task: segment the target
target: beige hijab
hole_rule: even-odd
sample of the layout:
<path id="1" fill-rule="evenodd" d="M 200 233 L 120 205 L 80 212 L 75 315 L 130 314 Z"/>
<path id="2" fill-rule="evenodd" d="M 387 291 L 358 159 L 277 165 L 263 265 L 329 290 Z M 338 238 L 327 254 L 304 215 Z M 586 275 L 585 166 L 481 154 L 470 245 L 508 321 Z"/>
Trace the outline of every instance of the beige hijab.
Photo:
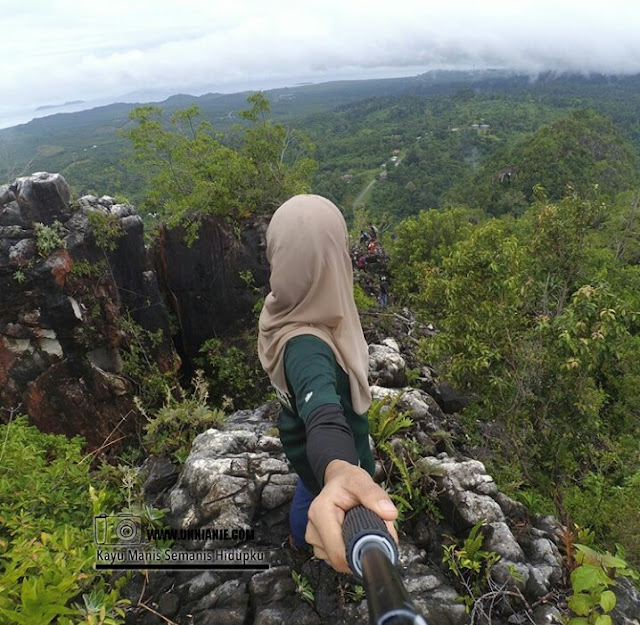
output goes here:
<path id="1" fill-rule="evenodd" d="M 347 228 L 342 214 L 332 202 L 318 195 L 298 195 L 288 200 L 274 213 L 267 231 L 267 255 L 271 268 L 270 285 L 271 291 L 267 296 L 259 319 L 258 354 L 262 365 L 278 392 L 288 394 L 283 363 L 284 349 L 288 340 L 298 335 L 309 334 L 317 336 L 330 346 L 339 364 L 349 375 L 352 404 L 357 413 L 364 414 L 372 403 L 368 381 L 368 350 L 353 297 L 353 279 Z"/>

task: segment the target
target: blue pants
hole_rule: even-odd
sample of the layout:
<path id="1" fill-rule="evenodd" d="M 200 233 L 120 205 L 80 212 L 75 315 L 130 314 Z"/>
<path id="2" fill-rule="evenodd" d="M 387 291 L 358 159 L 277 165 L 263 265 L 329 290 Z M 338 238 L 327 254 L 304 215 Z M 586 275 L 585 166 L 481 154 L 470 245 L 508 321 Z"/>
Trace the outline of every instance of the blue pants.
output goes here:
<path id="1" fill-rule="evenodd" d="M 304 484 L 300 478 L 298 480 L 291 505 L 289 519 L 294 545 L 298 548 L 303 548 L 308 546 L 305 540 L 305 536 L 308 520 L 308 510 L 315 496 Z"/>

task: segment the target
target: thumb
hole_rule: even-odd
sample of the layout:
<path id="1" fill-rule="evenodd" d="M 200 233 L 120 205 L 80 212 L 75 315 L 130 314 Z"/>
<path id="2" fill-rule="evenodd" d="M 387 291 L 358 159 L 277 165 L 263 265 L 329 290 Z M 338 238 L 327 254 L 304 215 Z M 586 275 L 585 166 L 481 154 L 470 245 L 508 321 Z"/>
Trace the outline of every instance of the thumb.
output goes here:
<path id="1" fill-rule="evenodd" d="M 387 493 L 381 487 L 372 482 L 366 489 L 362 489 L 359 494 L 359 498 L 362 505 L 374 512 L 385 521 L 394 521 L 398 515 L 398 511 Z"/>

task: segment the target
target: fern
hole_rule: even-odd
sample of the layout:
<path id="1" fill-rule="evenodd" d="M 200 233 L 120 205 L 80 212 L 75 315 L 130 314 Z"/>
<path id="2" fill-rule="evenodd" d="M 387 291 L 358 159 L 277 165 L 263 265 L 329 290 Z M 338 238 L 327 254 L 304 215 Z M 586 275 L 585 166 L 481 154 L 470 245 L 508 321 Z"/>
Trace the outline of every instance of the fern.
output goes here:
<path id="1" fill-rule="evenodd" d="M 399 395 L 393 398 L 389 396 L 373 401 L 368 413 L 369 426 L 371 435 L 376 443 L 379 445 L 388 441 L 395 435 L 401 431 L 407 429 L 413 425 L 413 421 L 409 416 L 409 411 L 399 412 L 396 406 L 403 395 Z"/>
<path id="2" fill-rule="evenodd" d="M 404 497 L 406 497 L 410 502 L 414 497 L 414 488 L 410 473 L 405 461 L 402 457 L 398 455 L 388 443 L 380 443 L 379 448 L 386 453 L 392 462 L 394 467 L 397 469 L 400 476 L 401 488 Z M 410 506 L 411 509 L 414 509 Z"/>

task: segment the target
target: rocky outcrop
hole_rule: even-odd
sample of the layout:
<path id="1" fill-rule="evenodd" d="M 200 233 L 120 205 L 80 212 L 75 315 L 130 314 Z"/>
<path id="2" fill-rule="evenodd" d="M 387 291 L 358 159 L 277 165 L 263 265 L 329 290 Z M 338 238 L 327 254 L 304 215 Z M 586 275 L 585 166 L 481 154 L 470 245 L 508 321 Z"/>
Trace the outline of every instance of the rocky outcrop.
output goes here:
<path id="1" fill-rule="evenodd" d="M 232 427 L 221 431 L 213 429 L 203 433 L 196 438 L 177 484 L 170 494 L 168 501 L 170 510 L 169 523 L 180 529 L 214 526 L 242 529 L 252 528 L 260 518 L 260 523 L 269 525 L 276 519 L 281 522 L 285 506 L 291 500 L 297 479 L 288 466 L 279 438 L 267 434 L 264 427 L 254 427 L 257 423 L 269 424 L 261 418 L 269 406 L 265 406 L 254 413 L 249 411 L 238 413 L 229 421 Z M 212 543 L 205 543 L 204 548 L 229 545 L 226 541 Z M 240 425 L 242 418 L 247 415 L 251 418 Z"/>
<path id="2" fill-rule="evenodd" d="M 191 243 L 185 240 L 186 232 L 180 228 L 172 229 L 162 228 L 152 250 L 153 262 L 168 304 L 174 312 L 179 328 L 176 344 L 188 369 L 191 365 L 203 342 L 212 337 L 241 335 L 246 330 L 255 328 L 254 308 L 268 284 L 269 270 L 265 252 L 265 234 L 269 219 L 257 218 L 243 222 L 241 231 L 236 231 L 222 218 L 206 216 L 200 220 L 197 239 Z"/>
<path id="3" fill-rule="evenodd" d="M 268 405 L 256 411 L 233 414 L 225 431 L 210 430 L 197 437 L 177 484 L 167 495 L 170 525 L 181 530 L 202 527 L 253 529 L 256 536 L 250 541 L 216 540 L 197 543 L 184 541 L 179 548 L 210 549 L 234 548 L 259 553 L 270 569 L 241 575 L 219 572 L 162 575 L 152 581 L 149 593 L 162 589 L 154 598 L 158 610 L 167 605 L 171 610 L 161 613 L 177 623 L 225 623 L 237 625 L 279 623 L 349 624 L 364 625 L 368 623 L 366 604 L 354 591 L 356 582 L 287 547 L 287 513 L 296 478 L 287 465 L 278 439 L 268 433 L 272 423 L 264 419 Z M 519 505 L 500 494 L 481 463 L 442 455 L 423 458 L 437 481 L 443 518 L 431 531 L 431 540 L 418 546 L 411 536 L 402 536 L 400 552 L 403 580 L 411 598 L 429 622 L 451 625 L 463 625 L 470 621 L 455 585 L 441 564 L 444 535 L 464 535 L 465 530 L 485 517 L 488 521 L 486 547 L 503 557 L 495 568 L 495 585 L 506 590 L 511 583 L 521 593 L 522 601 L 495 610 L 494 624 L 506 623 L 509 616 L 524 614 L 528 606 L 546 596 L 560 577 L 562 560 L 554 541 L 553 524 L 543 518 L 531 525 L 528 533 L 514 530 L 522 520 Z M 296 591 L 293 572 L 305 577 L 315 599 L 308 603 Z M 552 608 L 532 622 L 543 625 Z M 141 620 L 145 623 L 161 623 L 149 614 Z M 521 575 L 514 581 L 511 567 Z M 422 521 L 434 525 L 433 519 L 425 517 Z"/>
<path id="4" fill-rule="evenodd" d="M 239 549 L 261 554 L 262 561 L 270 564 L 268 571 L 248 572 L 243 575 L 217 572 L 155 576 L 149 588 L 158 608 L 170 606 L 169 612 L 160 612 L 177 623 L 225 623 L 232 625 L 283 623 L 351 623 L 365 625 L 368 621 L 366 604 L 355 592 L 356 582 L 334 572 L 306 554 L 288 548 L 288 509 L 297 478 L 288 465 L 278 438 L 273 436 L 273 405 L 265 405 L 257 410 L 239 412 L 229 418 L 224 430 L 210 430 L 198 436 L 176 484 L 166 495 L 164 502 L 170 510 L 168 521 L 173 528 L 186 530 L 201 527 L 253 529 L 256 534 L 251 541 L 232 540 L 184 541 L 176 548 L 203 549 Z M 405 540 L 401 547 L 401 558 L 407 590 L 425 615 L 444 625 L 457 625 L 468 621 L 458 595 L 440 568 L 431 564 L 426 552 Z M 305 601 L 296 590 L 293 571 L 307 579 L 314 596 L 314 602 Z M 161 619 L 145 614 L 142 623 L 161 623 Z M 130 589 L 132 595 L 139 589 L 135 586 Z"/>
<path id="5" fill-rule="evenodd" d="M 159 503 L 171 509 L 167 520 L 173 528 L 186 530 L 204 527 L 250 529 L 256 533 L 250 540 L 220 538 L 203 542 L 181 541 L 175 549 L 227 549 L 256 554 L 271 566 L 268 570 L 234 573 L 219 571 L 152 574 L 145 598 L 147 604 L 174 623 L 245 625 L 270 625 L 290 623 L 368 625 L 367 607 L 352 577 L 337 574 L 327 566 L 288 546 L 288 510 L 296 479 L 287 463 L 279 440 L 275 435 L 275 407 L 270 403 L 258 409 L 239 412 L 230 417 L 224 429 L 204 432 L 197 437 L 177 482 Z M 424 450 L 414 466 L 429 482 L 433 506 L 402 525 L 400 552 L 402 578 L 409 595 L 430 624 L 465 625 L 472 623 L 547 625 L 560 622 L 567 592 L 561 583 L 566 568 L 558 544 L 559 524 L 555 518 L 529 514 L 523 505 L 502 494 L 482 463 L 456 454 L 454 450 L 438 451 L 437 441 L 448 437 L 449 443 L 460 437 L 459 426 L 425 391 L 408 387 L 396 388 L 374 385 L 371 392 L 376 399 L 393 398 L 397 409 L 408 412 L 414 422 L 410 430 L 401 434 L 415 438 Z M 481 527 L 482 549 L 495 555 L 485 590 L 478 591 L 473 609 L 467 612 L 461 596 L 465 589 L 443 563 L 444 547 L 457 539 L 459 546 L 474 527 Z M 393 342 L 370 346 L 370 373 L 378 382 L 407 379 Z M 618 606 L 613 623 L 635 625 L 640 602 L 635 588 L 622 580 L 617 586 Z M 167 621 L 146 611 L 138 622 L 148 625 Z M 139 597 L 141 586 L 130 587 L 132 600 Z"/>
<path id="6" fill-rule="evenodd" d="M 44 431 L 84 436 L 91 448 L 120 439 L 136 427 L 137 413 L 132 401 L 134 388 L 123 370 L 122 354 L 136 341 L 136 347 L 163 372 L 174 369 L 178 362 L 168 338 L 168 315 L 161 299 L 155 276 L 147 260 L 141 220 L 132 206 L 117 203 L 113 198 L 86 196 L 73 203 L 67 182 L 58 174 L 37 173 L 0 188 L 0 378 L 0 412 L 5 420 L 13 411 L 27 413 L 34 424 Z"/>
<path id="7" fill-rule="evenodd" d="M 430 367 L 422 363 L 415 352 L 420 340 L 435 335 L 434 326 L 419 323 L 407 308 L 397 311 L 389 311 L 380 316 L 374 313 L 365 314 L 362 318 L 364 335 L 370 346 L 376 345 L 375 352 L 370 351 L 371 383 L 394 387 L 405 386 L 410 371 L 414 387 L 421 389 L 433 397 L 444 412 L 450 414 L 461 412 L 468 403 L 467 399 L 447 382 L 439 379 L 435 371 Z M 355 274 L 362 279 L 362 271 Z M 387 338 L 389 334 L 395 338 Z"/>

